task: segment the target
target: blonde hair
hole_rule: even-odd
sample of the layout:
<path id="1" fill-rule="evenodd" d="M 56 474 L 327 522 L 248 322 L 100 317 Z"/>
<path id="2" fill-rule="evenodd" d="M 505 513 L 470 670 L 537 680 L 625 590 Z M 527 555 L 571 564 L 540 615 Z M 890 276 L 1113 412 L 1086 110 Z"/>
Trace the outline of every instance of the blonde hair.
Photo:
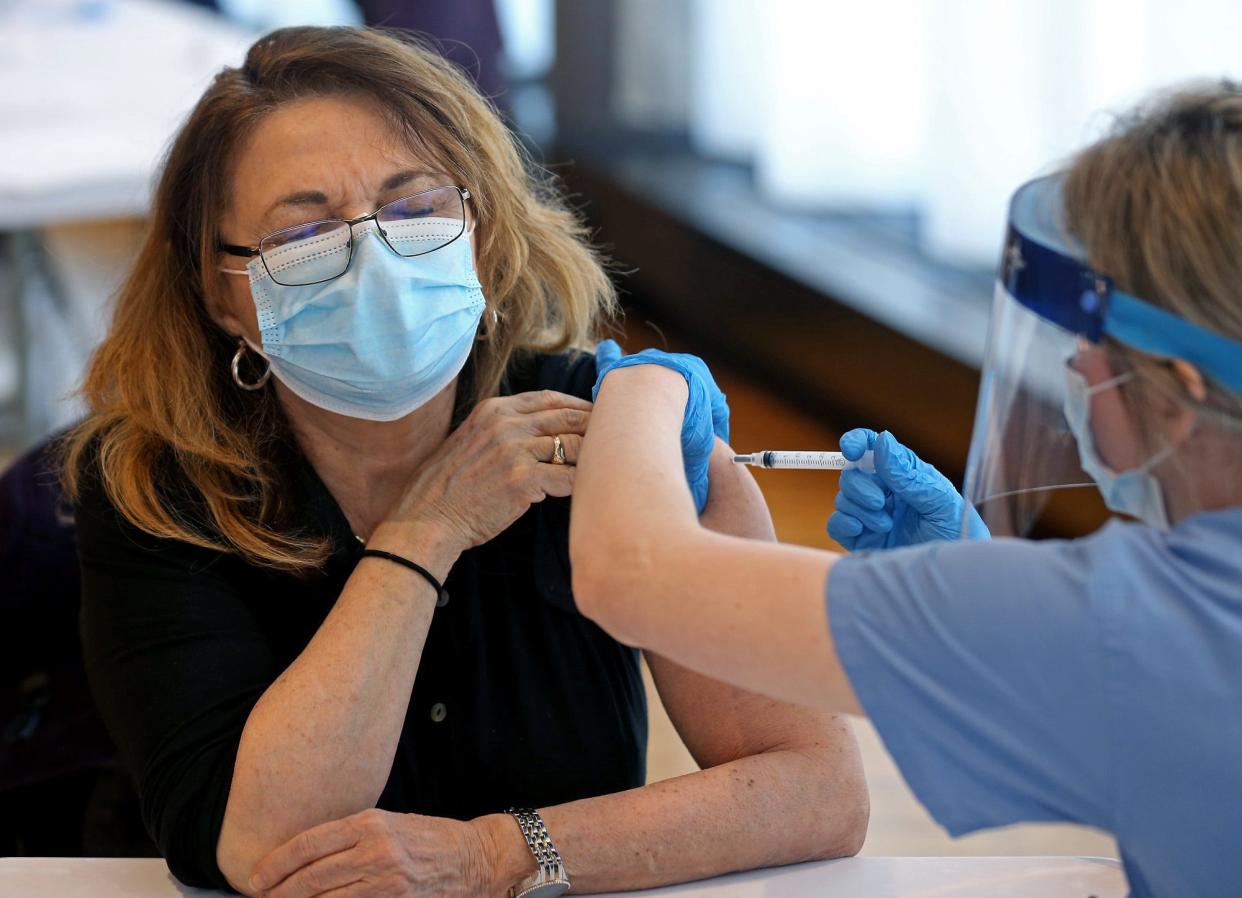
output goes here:
<path id="1" fill-rule="evenodd" d="M 1242 342 L 1242 89 L 1230 82 L 1189 87 L 1158 96 L 1118 122 L 1113 132 L 1076 156 L 1067 173 L 1063 195 L 1068 227 L 1086 248 L 1092 267 L 1114 278 L 1119 288 L 1222 336 Z M 1118 370 L 1134 372 L 1137 397 L 1161 397 L 1191 406 L 1225 424 L 1242 425 L 1242 396 L 1204 374 L 1208 396 L 1201 402 L 1192 398 L 1167 361 L 1109 339 L 1107 349 Z M 1133 402 L 1149 448 L 1158 449 L 1159 438 L 1155 421 L 1140 412 L 1149 402 Z"/>
<path id="2" fill-rule="evenodd" d="M 86 464 L 125 520 L 152 535 L 239 554 L 254 564 L 301 572 L 322 566 L 331 549 L 323 537 L 291 528 L 279 458 L 292 439 L 273 389 L 245 395 L 232 382 L 228 367 L 237 342 L 214 323 L 205 307 L 217 281 L 217 225 L 228 206 L 234 156 L 261 119 L 286 103 L 304 98 L 349 95 L 372 99 L 404 138 L 470 193 L 475 222 L 475 262 L 487 301 L 481 333 L 463 376 L 459 399 L 470 405 L 497 392 L 509 366 L 521 355 L 588 347 L 600 321 L 615 311 L 614 289 L 578 218 L 564 204 L 553 181 L 535 166 L 489 104 L 455 66 L 411 37 L 372 29 L 307 27 L 276 30 L 253 44 L 242 67 L 222 70 L 201 98 L 168 151 L 153 203 L 148 236 L 117 299 L 110 331 L 92 358 L 82 389 L 90 414 L 65 440 L 63 473 L 69 494 L 79 496 Z"/>

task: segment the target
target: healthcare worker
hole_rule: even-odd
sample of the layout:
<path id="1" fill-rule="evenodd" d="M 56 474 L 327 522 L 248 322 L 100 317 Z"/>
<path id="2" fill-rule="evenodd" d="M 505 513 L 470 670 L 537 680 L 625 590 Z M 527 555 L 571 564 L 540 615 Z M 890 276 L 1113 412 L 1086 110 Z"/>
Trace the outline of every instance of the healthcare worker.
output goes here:
<path id="1" fill-rule="evenodd" d="M 704 433 L 727 433 L 727 407 L 701 361 L 650 351 L 624 358 L 611 343 L 599 347 L 597 400 L 577 473 L 570 535 L 575 594 L 583 611 L 620 639 L 712 676 L 780 698 L 870 717 L 918 797 L 953 835 L 1021 821 L 1075 821 L 1115 833 L 1134 897 L 1242 895 L 1242 480 L 1242 89 L 1228 84 L 1186 91 L 1155 103 L 1081 154 L 1066 171 L 1025 185 L 1013 196 L 963 499 L 946 479 L 888 434 L 853 430 L 841 442 L 848 458 L 873 448 L 875 473 L 846 472 L 830 530 L 854 555 L 754 543 L 700 529 L 685 480 L 702 485 Z M 1038 542 L 1011 538 L 1033 524 L 1053 489 L 1094 481 L 1108 506 L 1138 520 L 1115 521 L 1082 539 Z"/>

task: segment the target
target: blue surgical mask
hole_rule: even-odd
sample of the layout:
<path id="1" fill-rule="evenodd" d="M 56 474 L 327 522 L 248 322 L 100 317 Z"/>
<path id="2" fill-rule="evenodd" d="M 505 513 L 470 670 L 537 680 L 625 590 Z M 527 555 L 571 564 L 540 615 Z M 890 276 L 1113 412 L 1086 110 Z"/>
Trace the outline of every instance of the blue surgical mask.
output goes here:
<path id="1" fill-rule="evenodd" d="M 1083 375 L 1067 364 L 1064 413 L 1070 429 L 1076 439 L 1082 468 L 1096 481 L 1108 509 L 1132 516 L 1154 527 L 1167 529 L 1169 524 L 1161 486 L 1150 471 L 1172 452 L 1171 446 L 1163 449 L 1138 468 L 1118 473 L 1105 463 L 1096 451 L 1090 421 L 1090 397 L 1126 382 L 1134 375 L 1127 373 L 1093 386 L 1088 385 Z"/>
<path id="2" fill-rule="evenodd" d="M 485 303 L 466 235 L 428 254 L 403 258 L 388 248 L 370 223 L 355 232 L 354 256 L 347 272 L 331 281 L 303 286 L 284 286 L 274 283 L 258 256 L 247 266 L 263 344 L 254 348 L 270 360 L 274 375 L 295 394 L 318 407 L 351 417 L 379 421 L 393 421 L 418 409 L 452 382 L 468 360 Z"/>

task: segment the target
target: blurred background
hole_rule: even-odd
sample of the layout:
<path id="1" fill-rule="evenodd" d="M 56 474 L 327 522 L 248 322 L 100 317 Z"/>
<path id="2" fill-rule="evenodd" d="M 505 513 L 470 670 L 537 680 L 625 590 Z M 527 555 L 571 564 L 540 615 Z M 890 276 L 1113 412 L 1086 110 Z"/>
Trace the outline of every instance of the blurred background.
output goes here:
<path id="1" fill-rule="evenodd" d="M 891 429 L 954 478 L 964 466 L 1007 197 L 1020 182 L 1054 167 L 1152 89 L 1193 78 L 1242 77 L 1242 6 L 1228 0 L 893 0 L 880 4 L 781 0 L 0 0 L 0 467 L 81 414 L 72 392 L 108 317 L 108 300 L 132 262 L 160 153 L 215 71 L 238 62 L 258 33 L 288 24 L 377 24 L 426 32 L 490 95 L 539 163 L 559 175 L 614 260 L 625 299 L 627 347 L 670 346 L 700 353 L 717 369 L 734 407 L 734 443 L 740 450 L 832 448 L 840 430 L 859 424 Z M 72 595 L 16 594 L 0 581 L 0 853 L 71 854 L 89 791 L 101 788 L 112 757 L 81 686 Z M 1113 843 L 1098 833 L 1068 827 L 1016 827 L 950 842 L 914 802 L 870 727 L 858 724 L 874 798 L 871 833 L 864 851 L 873 854 L 1115 854 Z M 836 475 L 815 472 L 759 472 L 781 539 L 824 547 Z M 694 767 L 654 695 L 650 778 L 663 779 Z M 1096 521 L 1099 508 L 1073 505 L 1052 518 L 1050 534 L 1071 535 Z M 0 531 L 0 558 L 14 536 Z"/>

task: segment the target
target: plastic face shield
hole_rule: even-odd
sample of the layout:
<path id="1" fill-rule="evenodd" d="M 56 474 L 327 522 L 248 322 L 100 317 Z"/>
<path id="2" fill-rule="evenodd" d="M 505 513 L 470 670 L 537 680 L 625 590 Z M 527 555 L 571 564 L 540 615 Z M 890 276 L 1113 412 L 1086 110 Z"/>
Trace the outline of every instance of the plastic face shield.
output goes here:
<path id="1" fill-rule="evenodd" d="M 1016 192 L 1010 204 L 1009 226 L 996 287 L 964 490 L 967 505 L 976 508 L 994 536 L 1028 536 L 1039 531 L 1040 520 L 1055 509 L 1060 527 L 1071 521 L 1074 527 L 1099 521 L 1102 507 L 1093 480 L 1082 470 L 1077 445 L 1063 413 L 1067 387 L 1066 366 L 1074 356 L 1106 335 L 1150 353 L 1184 359 L 1229 388 L 1242 392 L 1242 346 L 1116 289 L 1111 279 L 1088 266 L 1085 252 L 1064 226 L 1060 174 L 1029 182 Z M 1080 492 L 1089 487 L 1095 495 Z"/>

